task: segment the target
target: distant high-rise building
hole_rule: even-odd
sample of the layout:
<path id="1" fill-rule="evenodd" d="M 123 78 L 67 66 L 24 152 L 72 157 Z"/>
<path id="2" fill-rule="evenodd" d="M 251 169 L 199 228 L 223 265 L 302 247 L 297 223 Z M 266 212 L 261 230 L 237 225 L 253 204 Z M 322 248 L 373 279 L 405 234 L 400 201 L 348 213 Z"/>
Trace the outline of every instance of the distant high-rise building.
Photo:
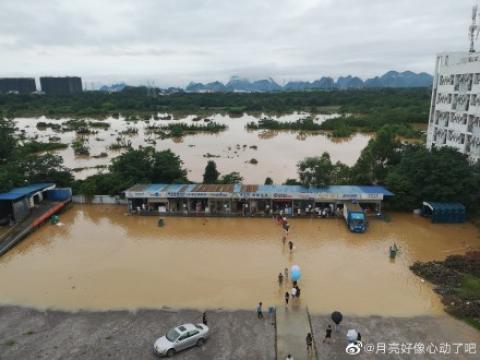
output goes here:
<path id="1" fill-rule="evenodd" d="M 470 160 L 475 161 L 480 160 L 480 54 L 475 52 L 474 45 L 474 40 L 472 40 L 469 52 L 462 52 L 442 53 L 437 55 L 427 136 L 427 148 L 447 146 L 452 147 L 469 156 Z M 477 29 L 476 22 L 476 8 L 474 8 L 473 24 L 470 28 L 471 39 L 475 38 L 474 33 Z"/>
<path id="2" fill-rule="evenodd" d="M 23 94 L 31 93 L 36 91 L 36 84 L 34 78 L 0 78 L 0 93 L 17 92 Z"/>
<path id="3" fill-rule="evenodd" d="M 47 94 L 60 95 L 74 94 L 82 92 L 82 81 L 80 77 L 40 77 L 41 90 Z"/>

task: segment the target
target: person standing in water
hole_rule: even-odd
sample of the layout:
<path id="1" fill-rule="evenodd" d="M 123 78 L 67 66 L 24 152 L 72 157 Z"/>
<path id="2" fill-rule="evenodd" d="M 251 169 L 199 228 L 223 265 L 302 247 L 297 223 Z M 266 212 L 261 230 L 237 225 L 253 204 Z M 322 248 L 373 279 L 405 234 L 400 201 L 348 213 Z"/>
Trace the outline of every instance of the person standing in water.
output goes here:
<path id="1" fill-rule="evenodd" d="M 295 284 L 294 288 L 296 289 L 296 297 L 299 298 L 300 296 L 300 289 L 297 284 L 296 286 Z"/>
<path id="2" fill-rule="evenodd" d="M 297 296 L 297 289 L 294 287 L 292 287 L 291 292 L 292 302 Z"/>

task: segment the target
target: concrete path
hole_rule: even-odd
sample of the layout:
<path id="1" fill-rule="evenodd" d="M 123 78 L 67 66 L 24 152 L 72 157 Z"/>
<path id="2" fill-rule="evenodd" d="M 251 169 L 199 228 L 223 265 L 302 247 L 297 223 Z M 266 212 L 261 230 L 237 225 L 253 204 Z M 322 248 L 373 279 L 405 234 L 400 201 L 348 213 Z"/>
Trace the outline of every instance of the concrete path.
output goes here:
<path id="1" fill-rule="evenodd" d="M 308 314 L 306 307 L 291 305 L 288 308 L 284 306 L 279 306 L 276 311 L 276 337 L 277 359 L 282 360 L 286 359 L 287 355 L 291 354 L 295 360 L 312 360 L 316 359 L 314 348 L 311 354 L 308 354 L 306 344 L 306 337 L 309 332 L 312 332 Z"/>

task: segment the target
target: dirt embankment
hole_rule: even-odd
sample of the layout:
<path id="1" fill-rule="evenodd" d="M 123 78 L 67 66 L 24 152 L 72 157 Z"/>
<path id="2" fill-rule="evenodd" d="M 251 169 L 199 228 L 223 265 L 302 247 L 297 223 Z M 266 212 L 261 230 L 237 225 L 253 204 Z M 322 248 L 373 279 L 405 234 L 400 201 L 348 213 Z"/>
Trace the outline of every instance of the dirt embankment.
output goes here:
<path id="1" fill-rule="evenodd" d="M 449 313 L 459 318 L 465 319 L 480 329 L 480 251 L 475 252 L 469 252 L 464 255 L 453 255 L 448 257 L 443 261 L 435 261 L 423 263 L 417 262 L 411 266 L 411 270 L 417 275 L 429 281 L 437 286 L 434 290 L 442 296 L 442 301 L 445 305 L 445 310 Z"/>

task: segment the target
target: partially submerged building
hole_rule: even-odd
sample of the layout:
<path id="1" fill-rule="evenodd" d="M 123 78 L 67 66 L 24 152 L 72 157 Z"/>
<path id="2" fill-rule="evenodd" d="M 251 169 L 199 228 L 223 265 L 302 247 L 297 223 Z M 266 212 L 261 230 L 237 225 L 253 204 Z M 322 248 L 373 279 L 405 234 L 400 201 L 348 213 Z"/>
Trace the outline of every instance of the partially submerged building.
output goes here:
<path id="1" fill-rule="evenodd" d="M 319 188 L 310 188 L 294 185 L 254 185 L 232 184 L 138 184 L 125 191 L 130 213 L 147 214 L 225 216 L 268 216 L 281 213 L 292 216 L 307 216 L 317 214 L 321 211 L 326 209 L 330 212 L 334 212 L 345 204 L 354 202 L 370 208 L 377 213 L 381 212 L 383 198 L 394 195 L 382 186 L 330 186 Z"/>
<path id="2" fill-rule="evenodd" d="M 55 201 L 64 201 L 71 198 L 71 189 L 56 189 L 56 185 L 53 183 L 39 183 L 11 189 L 10 192 L 0 193 L 0 221 L 3 225 L 20 222 L 30 215 L 33 209 L 44 200 Z"/>

